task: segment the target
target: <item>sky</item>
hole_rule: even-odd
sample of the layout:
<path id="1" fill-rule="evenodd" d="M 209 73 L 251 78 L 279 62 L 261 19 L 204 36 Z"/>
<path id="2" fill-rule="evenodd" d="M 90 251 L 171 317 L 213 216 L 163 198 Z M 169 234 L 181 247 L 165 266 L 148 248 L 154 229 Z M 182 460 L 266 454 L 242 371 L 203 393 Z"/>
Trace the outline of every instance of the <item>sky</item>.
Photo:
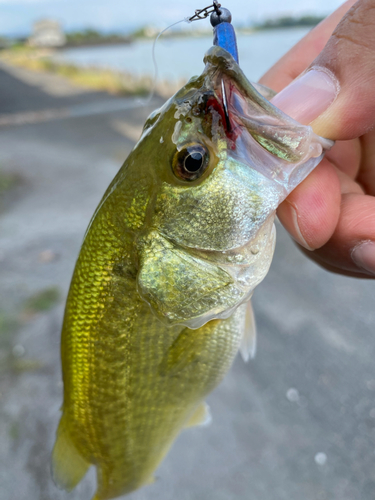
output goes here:
<path id="1" fill-rule="evenodd" d="M 44 18 L 52 18 L 60 21 L 66 31 L 78 30 L 86 27 L 90 27 L 105 31 L 127 32 L 139 26 L 152 25 L 162 28 L 174 22 L 194 14 L 195 9 L 202 8 L 210 4 L 210 0 L 138 0 L 134 1 L 126 0 L 0 0 L 0 35 L 26 35 L 30 33 L 32 23 L 36 20 Z M 238 21 L 243 23 L 258 22 L 267 18 L 293 14 L 306 14 L 327 15 L 344 2 L 342 0 L 228 0 L 221 2 L 222 6 L 227 8 L 232 12 L 233 22 Z"/>

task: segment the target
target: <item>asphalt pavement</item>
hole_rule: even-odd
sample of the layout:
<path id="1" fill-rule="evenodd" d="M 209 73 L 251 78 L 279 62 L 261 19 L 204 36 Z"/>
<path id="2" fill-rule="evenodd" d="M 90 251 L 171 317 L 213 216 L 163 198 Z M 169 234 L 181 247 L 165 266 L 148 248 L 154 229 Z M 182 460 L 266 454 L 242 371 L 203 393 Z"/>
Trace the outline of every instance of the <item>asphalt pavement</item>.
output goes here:
<path id="1" fill-rule="evenodd" d="M 375 500 L 375 282 L 332 275 L 319 268 L 300 253 L 279 224 L 275 257 L 268 275 L 255 291 L 253 302 L 258 326 L 257 358 L 246 364 L 238 357 L 226 378 L 208 399 L 213 419 L 209 427 L 189 429 L 182 433 L 159 469 L 157 482 L 126 497 L 133 500 Z M 131 99 L 121 99 L 102 93 L 67 90 L 56 95 L 34 80 L 0 67 L 0 175 L 14 180 L 3 195 L 0 210 L 0 500 L 90 500 L 94 489 L 94 474 L 91 470 L 82 483 L 70 494 L 57 490 L 51 479 L 49 461 L 59 416 L 62 394 L 59 352 L 59 337 L 65 299 L 74 265 L 87 224 L 104 191 L 131 149 L 149 112 L 162 102 L 157 97 L 146 107 Z"/>

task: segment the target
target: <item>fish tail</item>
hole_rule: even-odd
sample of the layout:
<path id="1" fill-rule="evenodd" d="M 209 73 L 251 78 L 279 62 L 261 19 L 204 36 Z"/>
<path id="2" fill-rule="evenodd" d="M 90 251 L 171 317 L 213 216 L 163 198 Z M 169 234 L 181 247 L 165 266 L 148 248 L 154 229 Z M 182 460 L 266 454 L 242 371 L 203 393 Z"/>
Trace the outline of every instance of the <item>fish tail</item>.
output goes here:
<path id="1" fill-rule="evenodd" d="M 66 423 L 63 414 L 58 427 L 56 440 L 52 454 L 52 474 L 54 482 L 59 488 L 70 491 L 79 483 L 86 473 L 90 465 L 80 454 L 73 443 L 68 431 Z"/>
<path id="2" fill-rule="evenodd" d="M 148 474 L 146 478 L 142 476 L 133 476 L 126 477 L 126 465 L 118 467 L 118 463 L 116 468 L 108 467 L 97 467 L 97 490 L 92 500 L 109 500 L 129 493 L 141 487 L 154 483 L 155 479 L 152 474 Z"/>
<path id="3" fill-rule="evenodd" d="M 97 466 L 97 490 L 92 500 L 108 500 L 120 496 L 129 492 L 126 480 L 124 481 L 123 470 L 120 478 L 116 472 L 113 467 Z"/>

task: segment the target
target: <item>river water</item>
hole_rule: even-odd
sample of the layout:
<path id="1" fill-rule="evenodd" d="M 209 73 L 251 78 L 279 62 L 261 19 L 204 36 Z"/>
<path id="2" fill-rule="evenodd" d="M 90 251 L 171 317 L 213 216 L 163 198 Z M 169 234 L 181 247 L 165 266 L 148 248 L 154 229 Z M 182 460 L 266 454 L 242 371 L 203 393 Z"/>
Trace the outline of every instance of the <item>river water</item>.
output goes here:
<path id="1" fill-rule="evenodd" d="M 152 59 L 152 41 L 143 40 L 127 45 L 113 45 L 106 46 L 77 48 L 61 51 L 57 57 L 61 60 L 83 66 L 104 67 L 128 72 L 137 75 L 153 75 L 154 71 Z M 256 81 L 269 68 L 290 48 L 310 30 L 305 28 L 262 31 L 247 35 L 238 35 L 238 47 L 241 67 L 249 79 Z M 156 58 L 160 78 L 172 81 L 182 78 L 187 79 L 196 74 L 200 74 L 203 68 L 203 56 L 205 52 L 212 44 L 212 37 L 192 37 L 182 38 L 160 38 L 156 47 Z"/>

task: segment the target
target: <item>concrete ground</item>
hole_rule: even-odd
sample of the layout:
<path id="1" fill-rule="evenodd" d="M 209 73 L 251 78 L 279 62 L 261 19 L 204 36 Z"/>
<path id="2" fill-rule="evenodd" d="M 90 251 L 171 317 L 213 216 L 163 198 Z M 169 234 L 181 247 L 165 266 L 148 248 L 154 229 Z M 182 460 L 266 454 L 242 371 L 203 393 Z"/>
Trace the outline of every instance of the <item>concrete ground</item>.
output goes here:
<path id="1" fill-rule="evenodd" d="M 256 290 L 253 301 L 258 325 L 258 347 L 256 359 L 246 364 L 238 357 L 226 379 L 208 399 L 214 417 L 211 426 L 183 431 L 157 473 L 158 479 L 154 484 L 128 496 L 130 500 L 373 500 L 375 496 L 375 282 L 335 276 L 319 268 L 300 253 L 283 229 L 278 225 L 278 241 L 274 260 L 267 278 Z M 61 81 L 58 93 L 53 93 L 42 81 L 0 67 L 0 173 L 14 183 L 2 195 L 0 216 L 0 500 L 90 500 L 94 487 L 94 471 L 70 494 L 57 490 L 51 479 L 49 461 L 59 414 L 62 392 L 59 355 L 59 337 L 65 296 L 85 228 L 102 194 L 131 149 L 150 110 L 160 104 L 156 98 L 148 107 L 137 106 L 133 100 L 119 99 L 100 93 L 80 92 Z"/>

